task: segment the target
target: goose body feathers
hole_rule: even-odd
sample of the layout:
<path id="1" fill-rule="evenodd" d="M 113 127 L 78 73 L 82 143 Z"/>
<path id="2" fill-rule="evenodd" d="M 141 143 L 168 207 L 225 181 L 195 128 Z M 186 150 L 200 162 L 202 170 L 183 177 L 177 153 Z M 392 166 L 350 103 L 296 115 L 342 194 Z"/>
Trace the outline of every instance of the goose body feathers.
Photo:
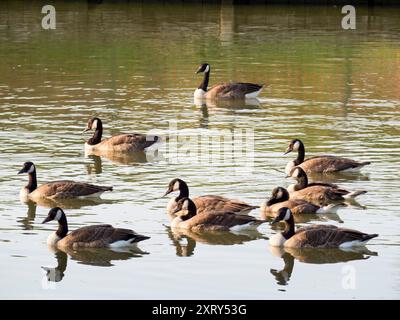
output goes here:
<path id="1" fill-rule="evenodd" d="M 259 220 L 254 217 L 246 215 L 237 214 L 230 212 L 218 212 L 197 214 L 195 202 L 188 198 L 183 198 L 178 201 L 178 205 L 174 212 L 177 216 L 171 221 L 171 227 L 191 230 L 197 232 L 233 231 L 250 230 L 254 230 L 261 224 L 267 221 Z"/>
<path id="2" fill-rule="evenodd" d="M 298 155 L 296 159 L 289 162 L 285 168 L 285 172 L 288 176 L 291 170 L 296 166 L 300 166 L 306 173 L 327 173 L 349 171 L 358 170 L 367 165 L 371 163 L 369 161 L 361 162 L 348 158 L 330 155 L 322 155 L 304 159 L 305 155 L 305 149 L 304 145 L 302 141 L 298 139 L 293 139 L 286 150 L 285 154 L 289 153 L 293 151 L 297 151 Z"/>
<path id="3" fill-rule="evenodd" d="M 344 228 L 340 228 L 333 225 L 313 225 L 301 228 L 296 231 L 293 216 L 291 210 L 288 208 L 283 207 L 279 211 L 277 216 L 272 223 L 273 224 L 283 220 L 286 226 L 285 231 L 275 235 L 270 238 L 270 243 L 272 246 L 276 246 L 292 248 L 346 248 L 365 245 L 370 240 L 378 236 L 377 234 L 367 234 L 356 230 Z"/>

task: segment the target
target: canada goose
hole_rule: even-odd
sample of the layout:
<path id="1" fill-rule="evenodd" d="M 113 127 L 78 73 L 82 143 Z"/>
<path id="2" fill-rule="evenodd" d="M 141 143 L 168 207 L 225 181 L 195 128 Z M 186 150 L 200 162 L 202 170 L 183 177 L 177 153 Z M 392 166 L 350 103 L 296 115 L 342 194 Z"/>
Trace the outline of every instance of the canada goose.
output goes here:
<path id="1" fill-rule="evenodd" d="M 289 192 L 285 188 L 281 187 L 277 187 L 273 189 L 271 197 L 266 202 L 262 203 L 261 208 L 261 215 L 264 220 L 267 217 L 276 215 L 280 208 L 284 207 L 288 207 L 292 212 L 295 216 L 301 214 L 316 214 L 335 213 L 339 205 L 335 204 L 331 204 L 324 207 L 318 206 L 305 200 L 301 199 L 297 199 L 295 200 L 289 199 Z"/>
<path id="2" fill-rule="evenodd" d="M 90 130 L 95 130 L 92 138 L 88 139 L 85 144 L 85 148 L 86 152 L 90 151 L 97 152 L 95 151 L 116 152 L 132 152 L 143 151 L 161 139 L 157 136 L 140 134 L 136 133 L 126 134 L 122 134 L 115 136 L 102 140 L 101 141 L 103 129 L 102 121 L 97 117 L 89 118 L 86 129 L 82 132 L 86 132 Z"/>
<path id="3" fill-rule="evenodd" d="M 186 197 L 179 200 L 176 208 L 173 213 L 177 216 L 172 220 L 171 225 L 172 228 L 178 228 L 190 230 L 196 232 L 230 231 L 256 230 L 259 225 L 266 222 L 266 220 L 259 220 L 254 217 L 246 215 L 237 214 L 230 212 L 221 212 L 197 214 L 196 204 L 189 198 Z"/>
<path id="4" fill-rule="evenodd" d="M 205 196 L 200 196 L 193 199 L 197 208 L 197 213 L 201 214 L 205 212 L 228 212 L 239 213 L 243 214 L 248 212 L 259 207 L 257 206 L 253 206 L 246 203 L 238 200 L 230 199 L 220 196 L 210 195 L 203 195 Z M 163 197 L 175 191 L 179 191 L 179 195 L 177 197 L 171 198 L 167 206 L 167 214 L 172 215 L 176 207 L 179 200 L 183 198 L 189 197 L 189 189 L 187 185 L 183 180 L 179 179 L 174 179 L 170 181 L 167 190 Z"/>
<path id="5" fill-rule="evenodd" d="M 207 90 L 209 80 L 210 72 L 210 65 L 204 62 L 198 69 L 195 73 L 204 73 L 204 77 L 202 82 L 199 86 L 194 93 L 194 98 L 201 99 L 199 98 L 214 99 L 216 98 L 231 99 L 256 98 L 261 91 L 264 85 L 255 84 L 251 83 L 225 83 L 216 85 Z"/>
<path id="6" fill-rule="evenodd" d="M 290 199 L 293 200 L 302 199 L 310 202 L 314 204 L 314 205 L 323 206 L 329 205 L 331 203 L 338 203 L 343 202 L 347 200 L 351 200 L 360 195 L 367 193 L 367 191 L 361 190 L 351 192 L 338 186 L 334 184 L 317 182 L 312 183 L 308 183 L 308 178 L 304 170 L 300 167 L 294 167 L 290 173 L 290 176 L 296 179 L 297 183 L 288 187 L 288 191 L 290 192 Z"/>
<path id="7" fill-rule="evenodd" d="M 29 183 L 20 190 L 20 199 L 24 202 L 31 200 L 35 202 L 39 202 L 45 198 L 54 200 L 89 197 L 99 197 L 104 191 L 112 191 L 113 187 L 101 186 L 86 183 L 70 181 L 71 180 L 64 180 L 56 181 L 37 186 L 36 169 L 35 165 L 31 162 L 25 162 L 22 169 L 17 173 L 20 174 L 27 173 L 29 177 Z"/>
<path id="8" fill-rule="evenodd" d="M 284 232 L 276 234 L 270 238 L 269 242 L 271 246 L 295 248 L 338 248 L 336 247 L 345 248 L 356 246 L 365 245 L 369 240 L 378 236 L 378 234 L 367 234 L 356 230 L 341 228 L 331 225 L 312 225 L 299 229 L 295 232 L 295 225 L 293 215 L 289 208 L 284 207 L 279 209 L 278 216 L 271 222 L 274 224 L 280 221 L 284 221 L 286 226 Z"/>
<path id="9" fill-rule="evenodd" d="M 285 168 L 285 172 L 288 176 L 293 167 L 299 166 L 307 173 L 326 173 L 343 171 L 358 170 L 364 166 L 372 163 L 368 161 L 364 162 L 360 162 L 347 158 L 329 155 L 325 155 L 317 156 L 305 159 L 305 149 L 304 145 L 302 141 L 298 139 L 295 139 L 291 141 L 284 154 L 287 154 L 293 151 L 297 151 L 298 155 L 296 159 L 289 162 Z"/>
<path id="10" fill-rule="evenodd" d="M 66 216 L 62 209 L 58 207 L 50 209 L 48 215 L 42 223 L 46 223 L 53 220 L 58 221 L 58 230 L 50 235 L 47 240 L 47 244 L 50 246 L 55 246 L 59 248 L 63 248 L 72 247 L 73 249 L 82 248 L 122 247 L 134 245 L 139 242 L 151 238 L 146 236 L 140 235 L 132 230 L 127 229 L 115 228 L 108 224 L 87 226 L 75 230 L 68 234 L 68 226 Z"/>

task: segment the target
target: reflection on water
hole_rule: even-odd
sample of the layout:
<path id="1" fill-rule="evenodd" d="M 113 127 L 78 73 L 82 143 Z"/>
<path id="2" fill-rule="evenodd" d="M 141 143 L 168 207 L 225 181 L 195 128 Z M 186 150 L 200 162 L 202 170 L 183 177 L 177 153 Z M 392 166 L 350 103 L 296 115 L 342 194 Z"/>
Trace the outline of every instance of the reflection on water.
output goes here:
<path id="1" fill-rule="evenodd" d="M 84 198 L 62 199 L 41 198 L 36 200 L 36 202 L 29 200 L 23 203 L 28 206 L 28 215 L 27 213 L 28 219 L 31 215 L 34 220 L 34 214 L 36 211 L 36 207 L 37 205 L 48 208 L 60 207 L 64 209 L 78 209 L 89 206 L 95 206 L 105 204 L 112 204 L 117 202 L 116 200 L 97 198 Z"/>
<path id="2" fill-rule="evenodd" d="M 112 267 L 116 261 L 121 261 L 128 260 L 132 258 L 139 258 L 149 253 L 144 251 L 136 247 L 126 248 L 117 250 L 105 248 L 88 248 L 76 250 L 69 248 L 57 249 L 49 248 L 50 252 L 53 252 L 56 259 L 57 265 L 56 267 L 47 267 L 43 266 L 42 269 L 45 270 L 48 281 L 53 282 L 58 282 L 62 280 L 65 274 L 67 267 L 67 263 L 69 258 L 81 264 L 102 267 Z"/>
<path id="3" fill-rule="evenodd" d="M 23 229 L 26 230 L 33 230 L 34 228 L 33 226 L 36 215 L 36 211 L 37 207 L 35 203 L 29 201 L 26 215 L 27 216 L 19 218 L 18 223 L 20 223 Z"/>
<path id="4" fill-rule="evenodd" d="M 176 248 L 176 256 L 193 256 L 196 243 L 200 243 L 210 245 L 236 245 L 259 239 L 263 239 L 267 240 L 268 238 L 258 231 L 248 231 L 239 233 L 227 232 L 203 232 L 199 233 L 184 229 L 179 229 L 167 227 L 166 228 L 168 236 Z"/>
<path id="5" fill-rule="evenodd" d="M 378 254 L 363 247 L 346 250 L 342 249 L 325 249 L 305 248 L 301 249 L 293 248 L 282 248 L 269 246 L 270 252 L 275 256 L 282 259 L 284 264 L 283 269 L 279 270 L 270 268 L 270 272 L 275 278 L 278 285 L 283 286 L 288 285 L 290 278 L 291 278 L 296 260 L 302 263 L 317 264 L 327 264 L 342 263 L 357 260 L 365 260 L 372 256 L 377 256 Z"/>

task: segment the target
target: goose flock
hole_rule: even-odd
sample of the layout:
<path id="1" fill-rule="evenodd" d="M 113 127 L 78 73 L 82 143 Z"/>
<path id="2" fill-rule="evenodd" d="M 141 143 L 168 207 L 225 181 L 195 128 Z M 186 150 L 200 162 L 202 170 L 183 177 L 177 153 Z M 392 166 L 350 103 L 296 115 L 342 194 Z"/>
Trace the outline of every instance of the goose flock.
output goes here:
<path id="1" fill-rule="evenodd" d="M 356 197 L 367 192 L 363 190 L 347 190 L 335 184 L 324 182 L 309 182 L 308 175 L 317 174 L 334 174 L 340 172 L 358 170 L 371 163 L 356 161 L 352 159 L 330 155 L 315 156 L 305 159 L 305 145 L 300 139 L 294 139 L 289 144 L 285 153 L 297 152 L 297 158 L 288 163 L 285 169 L 286 176 L 295 180 L 295 184 L 290 185 L 287 189 L 279 186 L 273 189 L 270 197 L 259 206 L 249 204 L 240 200 L 227 198 L 219 195 L 201 195 L 190 198 L 188 183 L 180 178 L 173 178 L 168 184 L 164 196 L 176 193 L 168 202 L 166 210 L 172 228 L 181 229 L 197 233 L 214 232 L 240 232 L 256 229 L 267 222 L 273 224 L 282 223 L 286 226 L 284 231 L 273 235 L 269 240 L 270 245 L 274 247 L 301 248 L 346 248 L 363 245 L 379 235 L 364 233 L 356 230 L 324 224 L 313 224 L 296 230 L 295 218 L 304 215 L 314 215 L 334 213 Z M 47 238 L 47 245 L 59 248 L 91 248 L 133 246 L 139 242 L 151 238 L 129 229 L 117 228 L 107 224 L 85 226 L 69 233 L 66 213 L 60 206 L 52 207 L 43 223 L 54 221 L 58 222 L 58 229 Z M 31 161 L 24 163 L 18 174 L 28 174 L 28 184 L 21 189 L 20 198 L 22 202 L 46 200 L 59 201 L 66 199 L 75 199 L 98 198 L 105 192 L 112 192 L 114 187 L 95 185 L 79 181 L 63 180 L 49 182 L 38 186 L 36 166 Z M 118 154 L 126 154 L 136 152 L 144 152 L 150 147 L 162 141 L 161 137 L 135 133 L 118 135 L 103 139 L 103 123 L 98 116 L 89 119 L 84 132 L 92 130 L 94 135 L 85 142 L 85 150 Z M 198 68 L 197 73 L 204 73 L 203 81 L 193 94 L 196 99 L 244 99 L 257 97 L 263 88 L 262 84 L 242 83 L 225 83 L 216 85 L 208 89 L 210 74 L 210 64 L 204 63 Z M 259 218 L 248 214 L 255 209 L 261 210 Z"/>

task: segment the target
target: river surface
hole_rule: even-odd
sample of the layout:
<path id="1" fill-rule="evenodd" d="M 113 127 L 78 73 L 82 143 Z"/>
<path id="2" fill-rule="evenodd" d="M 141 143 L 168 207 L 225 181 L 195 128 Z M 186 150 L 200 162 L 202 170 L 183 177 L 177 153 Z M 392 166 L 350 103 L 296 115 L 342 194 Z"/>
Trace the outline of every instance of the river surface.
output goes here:
<path id="1" fill-rule="evenodd" d="M 400 8 L 357 8 L 357 30 L 342 30 L 340 7 L 275 6 L 174 5 L 119 3 L 54 2 L 57 14 L 56 30 L 42 30 L 41 2 L 6 1 L 0 3 L 0 299 L 218 299 L 347 299 L 400 299 L 400 135 Z M 359 204 L 340 209 L 337 214 L 305 219 L 297 224 L 327 223 L 379 234 L 365 249 L 355 252 L 336 250 L 282 250 L 270 248 L 267 239 L 281 229 L 265 224 L 259 226 L 258 233 L 211 235 L 172 231 L 165 210 L 169 198 L 162 198 L 171 179 L 178 177 L 187 182 L 192 195 L 217 194 L 246 201 L 256 206 L 266 199 L 274 187 L 292 184 L 282 171 L 295 154 L 282 155 L 293 138 L 301 138 L 306 146 L 306 155 L 333 154 L 371 162 L 360 174 L 328 177 L 349 190 L 365 189 L 369 193 L 358 198 Z M 17 174 L 25 161 L 33 161 L 37 166 L 39 184 L 63 178 L 113 186 L 115 191 L 103 194 L 103 201 L 92 203 L 73 201 L 64 205 L 71 231 L 85 225 L 106 223 L 135 230 L 152 238 L 139 244 L 140 249 L 118 252 L 106 250 L 55 252 L 46 246 L 46 238 L 56 227 L 55 223 L 41 224 L 49 209 L 47 204 L 27 205 L 19 201 L 19 190 L 26 184 L 27 176 Z M 84 141 L 90 136 L 81 134 L 89 117 L 96 115 L 103 120 L 106 136 L 127 132 L 157 132 L 170 138 L 155 152 L 128 157 L 84 155 Z M 202 80 L 195 72 L 201 62 L 211 63 L 211 84 L 232 80 L 265 83 L 259 101 L 228 103 L 201 103 L 193 100 L 193 92 Z M 209 144 L 198 142 L 211 137 Z M 259 217 L 259 209 L 249 213 Z"/>

